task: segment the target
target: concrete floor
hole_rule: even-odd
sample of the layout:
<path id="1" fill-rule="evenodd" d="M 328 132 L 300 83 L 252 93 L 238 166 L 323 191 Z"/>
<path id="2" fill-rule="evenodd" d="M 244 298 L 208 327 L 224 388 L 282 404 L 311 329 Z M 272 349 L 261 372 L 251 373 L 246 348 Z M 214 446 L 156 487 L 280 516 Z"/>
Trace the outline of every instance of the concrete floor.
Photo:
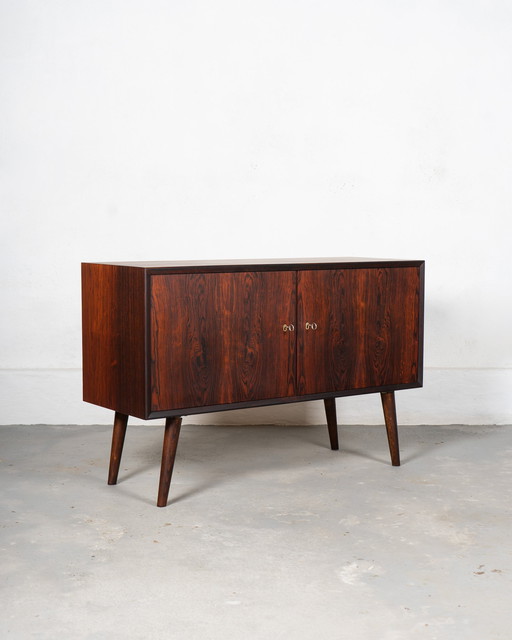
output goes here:
<path id="1" fill-rule="evenodd" d="M 341 452 L 329 451 L 326 427 L 183 427 L 168 508 L 155 507 L 163 426 L 129 426 L 118 486 L 105 485 L 111 428 L 76 426 L 0 427 L 2 511 L 0 534 L 0 638 L 239 640 L 252 639 L 490 640 L 511 638 L 512 548 L 511 517 L 512 427 L 401 427 L 402 468 L 390 467 L 384 427 L 340 427 Z"/>

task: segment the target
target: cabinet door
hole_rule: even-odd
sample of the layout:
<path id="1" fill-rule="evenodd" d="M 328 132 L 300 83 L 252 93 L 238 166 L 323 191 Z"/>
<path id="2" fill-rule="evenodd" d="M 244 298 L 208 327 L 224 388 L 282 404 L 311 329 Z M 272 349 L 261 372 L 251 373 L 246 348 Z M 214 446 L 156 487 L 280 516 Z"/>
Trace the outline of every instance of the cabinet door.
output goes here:
<path id="1" fill-rule="evenodd" d="M 379 268 L 303 271 L 298 273 L 298 385 L 300 395 L 405 384 L 413 384 L 418 381 L 420 352 L 419 323 L 420 279 L 419 269 L 414 267 Z M 306 329 L 306 323 L 316 323 L 316 329 Z"/>
<path id="2" fill-rule="evenodd" d="M 151 277 L 150 338 L 151 411 L 159 411 L 251 401 L 295 395 L 295 332 L 283 331 L 283 325 L 295 324 L 296 312 L 296 272 L 242 272 L 195 274 L 155 275 Z"/>

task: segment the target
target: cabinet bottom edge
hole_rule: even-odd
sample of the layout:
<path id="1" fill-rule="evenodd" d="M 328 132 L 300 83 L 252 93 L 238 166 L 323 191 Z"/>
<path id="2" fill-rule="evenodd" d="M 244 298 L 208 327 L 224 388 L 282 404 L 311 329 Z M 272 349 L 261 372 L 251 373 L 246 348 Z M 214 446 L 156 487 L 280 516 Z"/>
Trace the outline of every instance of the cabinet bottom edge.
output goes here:
<path id="1" fill-rule="evenodd" d="M 149 420 L 154 419 L 178 416 L 196 415 L 206 413 L 259 407 L 319 400 L 326 398 L 332 398 L 375 393 L 389 392 L 422 387 L 422 383 L 416 382 L 405 384 L 384 386 L 323 393 L 289 397 L 275 398 L 247 401 L 235 403 L 205 406 L 152 411 L 144 418 Z"/>

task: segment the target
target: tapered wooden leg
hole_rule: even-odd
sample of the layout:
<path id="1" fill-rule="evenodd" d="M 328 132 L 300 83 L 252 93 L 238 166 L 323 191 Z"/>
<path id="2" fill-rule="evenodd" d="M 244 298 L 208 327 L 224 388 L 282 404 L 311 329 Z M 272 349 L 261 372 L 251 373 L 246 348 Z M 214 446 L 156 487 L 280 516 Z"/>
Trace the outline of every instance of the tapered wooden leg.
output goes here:
<path id="1" fill-rule="evenodd" d="M 339 450 L 338 435 L 336 409 L 335 398 L 325 398 L 324 403 L 326 414 L 329 435 L 331 448 L 333 450 Z"/>
<path id="2" fill-rule="evenodd" d="M 166 419 L 163 447 L 160 478 L 157 505 L 164 508 L 167 504 L 168 496 L 178 442 L 182 420 L 181 417 L 172 417 Z"/>
<path id="3" fill-rule="evenodd" d="M 392 464 L 394 466 L 400 466 L 400 460 L 396 409 L 394 392 L 386 392 L 381 393 L 381 397 L 384 415 Z"/>
<path id="4" fill-rule="evenodd" d="M 123 414 L 116 412 L 115 417 L 113 431 L 108 481 L 108 485 L 115 485 L 117 482 L 124 442 L 128 420 L 128 415 Z"/>

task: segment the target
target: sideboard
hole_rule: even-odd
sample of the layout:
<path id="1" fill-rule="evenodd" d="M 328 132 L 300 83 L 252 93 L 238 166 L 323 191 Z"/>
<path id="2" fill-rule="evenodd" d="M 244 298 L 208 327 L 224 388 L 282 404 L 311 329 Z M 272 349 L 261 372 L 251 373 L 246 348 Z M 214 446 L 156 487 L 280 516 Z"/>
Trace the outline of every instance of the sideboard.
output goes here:
<path id="1" fill-rule="evenodd" d="M 400 464 L 394 391 L 422 386 L 423 337 L 424 261 L 357 258 L 323 258 L 319 259 L 86 263 L 82 263 L 83 400 L 115 411 L 108 484 L 116 484 L 129 415 L 143 419 L 166 418 L 157 506 L 166 506 L 183 415 L 320 399 L 324 402 L 331 449 L 339 449 L 335 397 L 380 392 L 392 464 Z"/>

